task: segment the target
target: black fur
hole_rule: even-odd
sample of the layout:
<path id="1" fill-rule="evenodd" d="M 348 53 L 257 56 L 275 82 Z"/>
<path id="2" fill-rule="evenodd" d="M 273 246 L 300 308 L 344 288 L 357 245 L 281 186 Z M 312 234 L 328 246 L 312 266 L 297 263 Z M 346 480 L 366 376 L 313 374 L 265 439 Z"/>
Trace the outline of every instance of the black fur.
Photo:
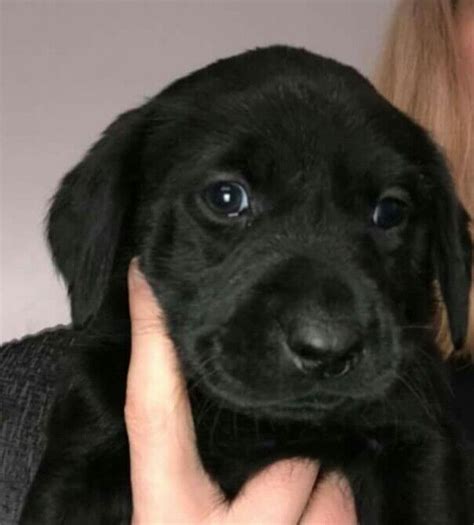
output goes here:
<path id="1" fill-rule="evenodd" d="M 449 392 L 431 327 L 436 302 L 433 283 L 439 281 L 456 347 L 462 345 L 466 330 L 472 247 L 467 229 L 467 215 L 456 199 L 446 164 L 425 131 L 385 101 L 364 78 L 351 68 L 299 49 L 277 46 L 244 53 L 215 63 L 176 82 L 141 107 L 121 115 L 86 156 L 63 180 L 50 209 L 48 231 L 54 261 L 68 285 L 76 334 L 75 354 L 68 355 L 64 385 L 53 412 L 47 450 L 23 512 L 22 524 L 127 524 L 131 513 L 127 441 L 123 418 L 124 392 L 130 345 L 125 272 L 132 257 L 138 254 L 142 268 L 167 315 L 170 334 L 177 348 L 190 389 L 201 457 L 206 468 L 230 499 L 253 473 L 280 457 L 302 456 L 320 459 L 325 470 L 340 469 L 349 477 L 361 525 L 470 524 L 469 505 L 473 496 L 457 431 L 447 408 Z M 203 191 L 213 180 L 237 180 L 251 195 L 251 211 L 232 218 L 217 216 L 206 204 Z M 396 228 L 380 229 L 371 220 L 377 201 L 390 191 L 402 192 L 407 200 L 406 219 Z M 294 359 L 297 343 L 309 333 L 323 335 L 331 343 L 319 362 L 300 345 L 298 351 L 314 368 Z M 356 360 L 327 365 L 341 347 L 351 348 Z"/>

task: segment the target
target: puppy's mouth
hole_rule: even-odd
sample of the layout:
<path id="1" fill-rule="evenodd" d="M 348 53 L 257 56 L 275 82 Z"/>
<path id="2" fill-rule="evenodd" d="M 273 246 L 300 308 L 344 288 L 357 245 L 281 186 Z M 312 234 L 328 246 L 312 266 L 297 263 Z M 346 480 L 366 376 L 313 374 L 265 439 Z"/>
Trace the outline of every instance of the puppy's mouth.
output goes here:
<path id="1" fill-rule="evenodd" d="M 379 399 L 396 377 L 395 368 L 390 363 L 381 365 L 370 358 L 375 350 L 355 345 L 344 356 L 326 360 L 306 358 L 308 363 L 301 356 L 296 357 L 285 349 L 266 348 L 261 354 L 259 359 L 250 359 L 249 354 L 259 355 L 247 347 L 247 357 L 235 356 L 239 349 L 238 344 L 229 349 L 219 337 L 215 336 L 206 338 L 206 351 L 201 347 L 197 354 L 199 356 L 194 368 L 198 376 L 196 382 L 202 385 L 207 392 L 222 405 L 243 414 L 281 420 L 316 420 L 343 407 L 347 408 L 351 405 L 363 401 Z M 273 362 L 265 362 L 265 357 L 270 351 L 273 355 Z"/>
<path id="2" fill-rule="evenodd" d="M 306 419 L 305 414 L 312 414 L 308 418 L 314 419 L 314 411 L 325 412 L 333 410 L 345 401 L 342 397 L 325 393 L 318 393 L 317 399 L 312 391 L 305 394 L 285 396 L 277 393 L 273 396 L 269 393 L 264 393 L 250 388 L 243 382 L 229 374 L 222 366 L 219 360 L 205 360 L 201 372 L 203 377 L 199 382 L 203 385 L 213 398 L 219 401 L 220 405 L 245 415 L 252 416 L 258 416 L 269 419 L 284 420 L 297 420 Z"/>

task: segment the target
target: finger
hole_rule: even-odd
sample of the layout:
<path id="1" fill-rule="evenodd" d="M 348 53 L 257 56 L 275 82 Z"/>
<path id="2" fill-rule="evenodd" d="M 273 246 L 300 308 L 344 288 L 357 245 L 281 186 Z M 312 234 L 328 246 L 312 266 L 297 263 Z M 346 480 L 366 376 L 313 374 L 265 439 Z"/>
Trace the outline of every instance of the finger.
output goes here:
<path id="1" fill-rule="evenodd" d="M 202 468 L 196 448 L 192 416 L 184 381 L 180 373 L 179 364 L 173 345 L 167 334 L 163 315 L 150 288 L 133 262 L 129 272 L 129 299 L 132 328 L 132 350 L 128 375 L 125 416 L 130 445 L 131 475 L 134 509 L 134 523 L 198 519 L 215 490 Z"/>
<path id="2" fill-rule="evenodd" d="M 229 510 L 229 523 L 285 524 L 298 522 L 306 506 L 318 474 L 318 466 L 314 461 L 292 459 L 279 461 L 258 474 L 245 485 L 241 493 L 231 506 Z"/>
<path id="3" fill-rule="evenodd" d="M 316 484 L 316 487 L 310 499 L 301 521 L 301 525 L 357 525 L 357 519 L 354 501 L 350 487 L 346 479 L 338 473 L 331 473 Z"/>
<path id="4" fill-rule="evenodd" d="M 156 425 L 167 422 L 174 423 L 182 423 L 181 418 L 171 418 L 177 409 L 190 418 L 183 426 L 184 436 L 190 438 L 192 433 L 192 420 L 188 411 L 189 405 L 186 393 L 184 381 L 180 373 L 179 363 L 172 342 L 168 336 L 164 316 L 148 284 L 138 268 L 136 261 L 132 261 L 129 272 L 129 303 L 131 323 L 132 349 L 127 382 L 127 397 L 126 402 L 127 414 L 139 417 L 148 425 Z"/>

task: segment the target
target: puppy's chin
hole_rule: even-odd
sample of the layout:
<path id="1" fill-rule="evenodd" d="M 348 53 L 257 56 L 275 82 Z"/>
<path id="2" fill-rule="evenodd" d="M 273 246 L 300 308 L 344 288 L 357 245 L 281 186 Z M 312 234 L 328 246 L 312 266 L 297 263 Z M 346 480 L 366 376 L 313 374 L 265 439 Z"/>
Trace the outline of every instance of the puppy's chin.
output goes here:
<path id="1" fill-rule="evenodd" d="M 225 350 L 215 338 L 206 352 L 193 352 L 195 357 L 202 354 L 206 357 L 196 359 L 192 365 L 195 381 L 218 405 L 244 415 L 278 421 L 319 423 L 325 420 L 334 420 L 358 407 L 380 401 L 397 379 L 397 360 L 377 366 L 373 364 L 369 365 L 370 358 L 364 357 L 357 368 L 342 377 L 323 382 L 310 373 L 303 372 L 296 367 L 266 364 L 256 365 L 253 371 L 248 368 L 242 374 L 237 374 L 235 368 L 226 366 L 226 361 L 235 365 L 235 360 L 223 359 Z"/>

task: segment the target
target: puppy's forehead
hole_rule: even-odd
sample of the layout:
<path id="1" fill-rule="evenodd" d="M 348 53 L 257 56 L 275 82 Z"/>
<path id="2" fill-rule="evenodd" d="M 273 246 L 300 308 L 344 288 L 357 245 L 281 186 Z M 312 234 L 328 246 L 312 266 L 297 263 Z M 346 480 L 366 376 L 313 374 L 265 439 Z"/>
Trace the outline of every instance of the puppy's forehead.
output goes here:
<path id="1" fill-rule="evenodd" d="M 423 141 L 422 133 L 404 116 L 384 100 L 367 81 L 353 69 L 309 53 L 292 50 L 288 56 L 281 49 L 256 52 L 214 64 L 174 84 L 159 96 L 154 132 L 148 134 L 148 150 L 153 154 L 148 165 L 160 165 L 176 184 L 194 183 L 211 171 L 234 171 L 251 178 L 251 182 L 263 183 L 271 175 L 272 184 L 284 185 L 289 182 L 322 186 L 325 181 L 337 179 L 343 186 L 370 173 L 368 179 L 390 177 L 392 173 L 406 171 L 416 164 L 420 149 L 416 144 Z M 252 59 L 255 67 L 248 69 Z"/>
<path id="2" fill-rule="evenodd" d="M 332 181 L 351 185 L 352 180 L 365 177 L 369 183 L 368 173 L 381 179 L 405 170 L 411 163 L 390 144 L 384 133 L 374 125 L 368 108 L 353 100 L 349 101 L 303 82 L 295 85 L 294 81 L 279 77 L 278 81 L 268 83 L 257 91 L 223 94 L 203 113 L 202 107 L 192 111 L 187 132 L 199 121 L 192 146 L 186 145 L 190 152 L 192 179 L 195 181 L 211 172 L 217 176 L 219 172 L 240 174 L 252 184 L 263 187 L 268 183 L 281 186 L 299 184 L 308 187 L 323 187 Z"/>

